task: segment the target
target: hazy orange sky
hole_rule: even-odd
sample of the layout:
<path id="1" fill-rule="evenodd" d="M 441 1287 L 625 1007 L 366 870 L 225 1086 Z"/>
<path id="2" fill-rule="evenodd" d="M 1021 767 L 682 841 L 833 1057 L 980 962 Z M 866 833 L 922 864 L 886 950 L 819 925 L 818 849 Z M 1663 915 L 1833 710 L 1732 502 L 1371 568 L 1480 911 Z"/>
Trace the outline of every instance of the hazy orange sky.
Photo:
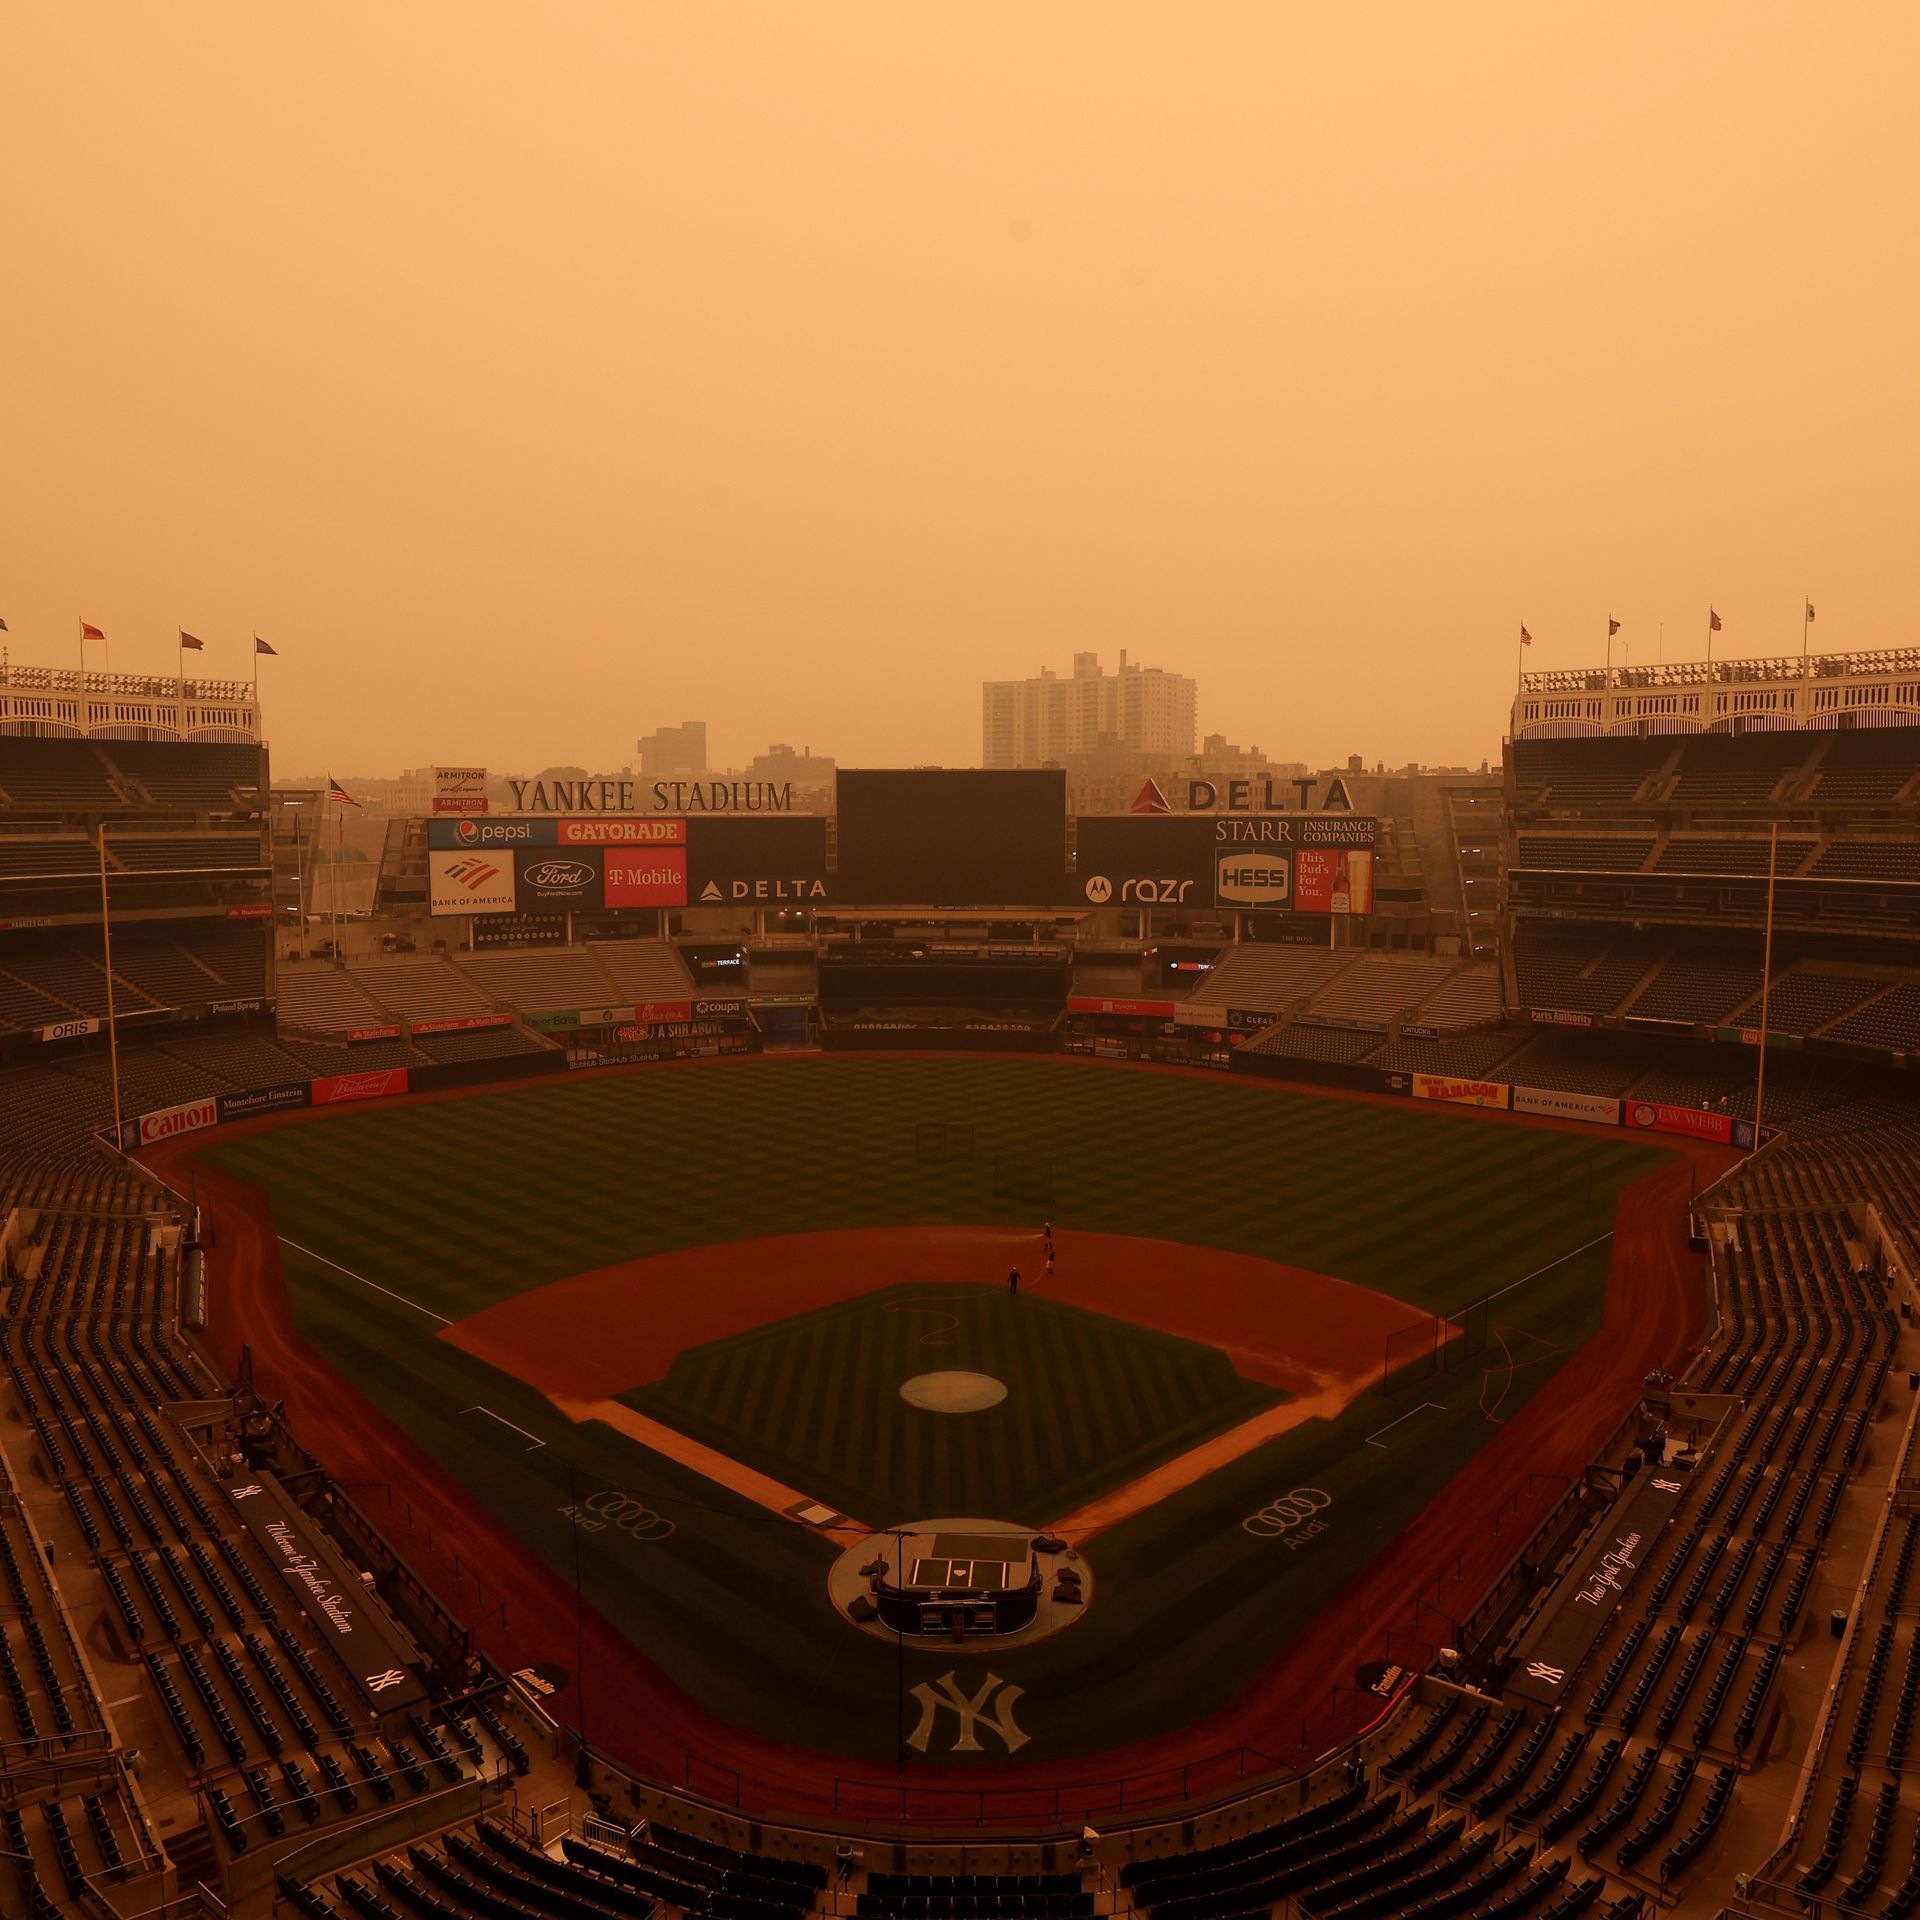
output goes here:
<path id="1" fill-rule="evenodd" d="M 73 662 L 79 614 L 108 630 L 114 667 L 172 670 L 176 626 L 206 637 L 208 670 L 244 672 L 253 628 L 280 649 L 262 677 L 277 768 L 379 773 L 430 761 L 623 766 L 652 725 L 704 715 L 723 765 L 783 738 L 860 764 L 978 759 L 980 681 L 1120 649 L 1199 678 L 1201 725 L 1284 758 L 1457 761 L 1497 753 L 1523 619 L 1539 666 L 1594 659 L 1611 608 L 1636 659 L 1700 653 L 1711 599 L 1729 652 L 1798 651 L 1803 592 L 1827 649 L 1915 640 L 1920 8 L 1905 4 L 1001 5 L 671 4 L 43 5 L 13 0 L 0 13 L 0 593 L 14 660 Z"/>

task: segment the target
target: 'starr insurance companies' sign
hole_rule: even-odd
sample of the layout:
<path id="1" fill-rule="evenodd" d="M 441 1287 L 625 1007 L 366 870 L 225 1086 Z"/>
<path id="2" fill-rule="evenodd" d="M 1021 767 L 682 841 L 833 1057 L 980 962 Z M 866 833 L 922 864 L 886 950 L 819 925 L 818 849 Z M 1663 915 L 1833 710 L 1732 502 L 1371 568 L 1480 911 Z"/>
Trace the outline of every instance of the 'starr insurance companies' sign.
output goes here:
<path id="1" fill-rule="evenodd" d="M 510 779 L 513 812 L 532 814 L 727 814 L 792 812 L 792 783 L 750 780 L 644 780 L 620 777 L 593 779 Z"/>

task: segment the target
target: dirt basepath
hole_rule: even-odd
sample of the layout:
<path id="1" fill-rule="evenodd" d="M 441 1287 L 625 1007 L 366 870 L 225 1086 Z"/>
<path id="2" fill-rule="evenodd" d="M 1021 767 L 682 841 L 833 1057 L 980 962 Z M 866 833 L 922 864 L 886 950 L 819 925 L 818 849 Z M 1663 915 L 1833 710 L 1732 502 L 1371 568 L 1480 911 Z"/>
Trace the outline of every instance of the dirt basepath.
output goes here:
<path id="1" fill-rule="evenodd" d="M 1054 1276 L 1046 1279 L 1042 1235 L 1013 1229 L 941 1227 L 810 1232 L 682 1249 L 579 1274 L 514 1296 L 444 1327 L 438 1337 L 552 1396 L 595 1401 L 661 1379 L 679 1354 L 721 1338 L 873 1292 L 882 1285 L 1003 1286 L 1010 1267 L 1021 1269 L 1023 1290 L 1223 1350 L 1243 1375 L 1302 1398 L 1376 1376 L 1388 1335 L 1432 1322 L 1432 1315 L 1372 1289 L 1283 1263 L 1199 1246 L 1091 1232 L 1056 1232 Z"/>
<path id="2" fill-rule="evenodd" d="M 573 1419 L 602 1418 L 636 1440 L 775 1512 L 786 1513 L 809 1497 L 614 1402 L 617 1393 L 662 1379 L 678 1355 L 721 1337 L 899 1284 L 999 1288 L 1010 1265 L 1022 1268 L 1024 1290 L 1224 1350 L 1243 1376 L 1282 1389 L 1289 1400 L 1211 1439 L 1067 1516 L 1041 1518 L 1079 1544 L 1310 1418 L 1333 1418 L 1380 1375 L 1388 1337 L 1427 1327 L 1441 1340 L 1456 1330 L 1401 1300 L 1305 1269 L 1212 1248 L 1065 1229 L 1054 1236 L 1055 1265 L 1049 1279 L 1041 1234 L 996 1228 L 915 1228 L 806 1233 L 679 1250 L 578 1275 L 517 1295 L 443 1328 L 437 1337 L 535 1388 Z"/>
<path id="3" fill-rule="evenodd" d="M 1047 1822 L 1114 1806 L 1120 1781 L 1130 1808 L 1228 1788 L 1236 1779 L 1312 1758 L 1354 1725 L 1353 1695 L 1332 1696 L 1368 1658 L 1421 1656 L 1490 1586 L 1531 1528 L 1616 1428 L 1653 1366 L 1679 1367 L 1705 1320 L 1704 1263 L 1686 1247 L 1690 1194 L 1735 1163 L 1730 1150 L 1664 1139 L 1681 1157 L 1626 1188 L 1620 1199 L 1602 1330 L 1229 1708 L 1170 1736 L 1093 1758 L 972 1769 L 917 1764 L 904 1787 L 891 1769 L 831 1760 L 715 1722 L 607 1622 L 589 1612 L 583 1629 L 584 1689 L 553 1703 L 562 1717 L 584 1718 L 589 1739 L 644 1774 L 759 1811 L 971 1823 L 977 1818 Z M 290 1424 L 490 1654 L 510 1669 L 541 1659 L 576 1666 L 572 1592 L 299 1338 L 293 1324 L 269 1206 L 260 1191 L 201 1163 L 197 1194 L 212 1229 L 209 1347 L 230 1375 L 246 1347 L 261 1394 L 285 1402 Z M 204 1136 L 186 1136 L 140 1156 L 181 1192 Z M 1437 1124 L 1530 1124 L 1586 1132 L 1585 1127 L 1462 1110 L 1433 1115 Z M 1400 1106 L 1404 1100 L 1276 1081 L 1251 1084 Z M 1219 1083 L 1205 1070 L 1079 1062 L 1081 1070 L 1189 1074 Z M 240 1123 L 230 1134 L 325 1117 L 303 1113 Z M 625 1071 L 726 1071 L 724 1060 Z M 496 1088 L 408 1098 L 470 1097 Z"/>

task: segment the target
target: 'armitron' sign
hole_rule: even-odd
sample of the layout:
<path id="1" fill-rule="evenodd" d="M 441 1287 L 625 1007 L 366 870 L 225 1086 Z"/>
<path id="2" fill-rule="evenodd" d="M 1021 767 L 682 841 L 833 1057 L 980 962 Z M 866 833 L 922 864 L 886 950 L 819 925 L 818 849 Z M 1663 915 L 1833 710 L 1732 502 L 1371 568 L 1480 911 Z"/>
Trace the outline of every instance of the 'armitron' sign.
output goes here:
<path id="1" fill-rule="evenodd" d="M 643 781 L 625 777 L 592 779 L 509 779 L 513 812 L 534 814 L 631 813 L 671 814 L 793 812 L 792 783 L 749 780 L 678 781 L 668 780 Z"/>

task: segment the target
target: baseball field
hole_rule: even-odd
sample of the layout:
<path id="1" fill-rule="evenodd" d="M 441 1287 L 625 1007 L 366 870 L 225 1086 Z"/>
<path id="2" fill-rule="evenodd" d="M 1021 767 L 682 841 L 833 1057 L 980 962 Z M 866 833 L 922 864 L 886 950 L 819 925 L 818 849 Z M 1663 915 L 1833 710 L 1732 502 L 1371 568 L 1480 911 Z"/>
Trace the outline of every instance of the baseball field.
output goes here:
<path id="1" fill-rule="evenodd" d="M 634 1763 L 676 1774 L 801 1749 L 831 1771 L 1082 1766 L 1244 1732 L 1256 1698 L 1280 1747 L 1301 1687 L 1330 1685 L 1324 1623 L 1360 1597 L 1410 1527 L 1431 1527 L 1484 1450 L 1524 1476 L 1618 1419 L 1630 1394 L 1621 1370 L 1674 1358 L 1698 1305 L 1646 1295 L 1620 1326 L 1622 1189 L 1684 1201 L 1692 1168 L 1644 1139 L 1198 1076 L 1054 1060 L 831 1057 L 732 1062 L 592 1077 L 240 1127 L 199 1154 L 200 1189 L 225 1234 L 212 1262 L 218 1340 L 249 1339 L 265 1392 L 283 1395 L 305 1440 L 381 1519 L 399 1508 L 459 1517 L 472 1604 L 514 1593 L 480 1634 L 510 1659 L 549 1659 L 572 1676 L 555 1710 Z M 849 1623 L 828 1593 L 835 1561 L 872 1535 L 934 1517 L 1058 1532 L 1088 1574 L 1088 1602 L 1048 1636 L 982 1653 L 943 1640 L 899 1647 Z M 985 1404 L 944 1404 L 953 1379 L 989 1382 Z M 1684 1292 L 1684 1251 L 1652 1268 L 1665 1292 Z"/>

